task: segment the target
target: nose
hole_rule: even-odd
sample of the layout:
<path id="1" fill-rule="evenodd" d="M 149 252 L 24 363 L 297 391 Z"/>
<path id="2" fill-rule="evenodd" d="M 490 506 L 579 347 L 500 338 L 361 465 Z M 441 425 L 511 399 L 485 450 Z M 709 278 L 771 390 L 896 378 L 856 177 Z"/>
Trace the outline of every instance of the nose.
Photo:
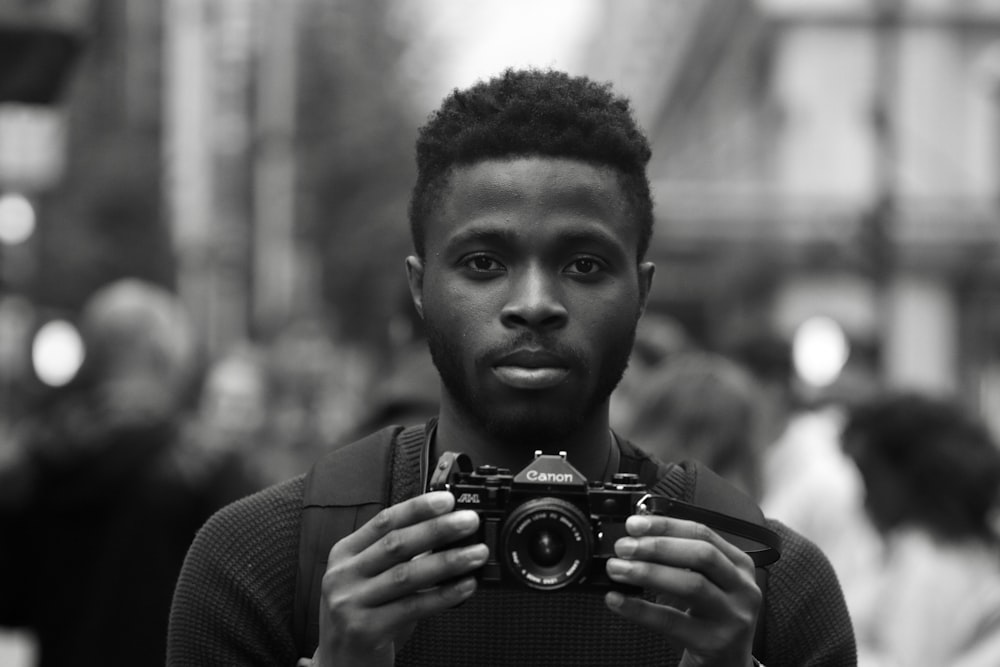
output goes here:
<path id="1" fill-rule="evenodd" d="M 513 328 L 523 327 L 540 330 L 557 329 L 565 325 L 569 316 L 562 300 L 557 277 L 548 275 L 542 268 L 529 268 L 511 282 L 511 289 L 508 300 L 501 313 L 501 320 L 505 326 Z"/>

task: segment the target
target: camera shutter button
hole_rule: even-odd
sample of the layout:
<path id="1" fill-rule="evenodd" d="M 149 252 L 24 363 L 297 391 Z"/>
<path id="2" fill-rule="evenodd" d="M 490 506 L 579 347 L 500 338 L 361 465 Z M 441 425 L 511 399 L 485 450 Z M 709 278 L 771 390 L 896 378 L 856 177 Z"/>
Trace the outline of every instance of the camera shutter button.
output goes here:
<path id="1" fill-rule="evenodd" d="M 629 490 L 645 490 L 646 487 L 640 482 L 638 475 L 631 473 L 616 473 L 613 477 L 609 485 L 613 488 L 624 491 Z"/>

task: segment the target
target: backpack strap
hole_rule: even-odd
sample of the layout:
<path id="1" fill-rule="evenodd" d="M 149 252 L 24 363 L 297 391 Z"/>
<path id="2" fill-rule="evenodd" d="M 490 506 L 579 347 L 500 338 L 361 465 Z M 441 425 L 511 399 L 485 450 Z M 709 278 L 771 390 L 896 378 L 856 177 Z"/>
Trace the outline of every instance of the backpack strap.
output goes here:
<path id="1" fill-rule="evenodd" d="M 405 428 L 398 426 L 387 427 L 349 444 L 333 449 L 315 463 L 305 477 L 299 544 L 299 560 L 293 609 L 293 629 L 300 656 L 312 656 L 319 641 L 319 600 L 330 549 L 340 539 L 352 533 L 390 504 L 393 493 L 393 463 L 399 448 L 405 450 L 407 461 L 419 456 L 423 448 L 424 425 Z"/>

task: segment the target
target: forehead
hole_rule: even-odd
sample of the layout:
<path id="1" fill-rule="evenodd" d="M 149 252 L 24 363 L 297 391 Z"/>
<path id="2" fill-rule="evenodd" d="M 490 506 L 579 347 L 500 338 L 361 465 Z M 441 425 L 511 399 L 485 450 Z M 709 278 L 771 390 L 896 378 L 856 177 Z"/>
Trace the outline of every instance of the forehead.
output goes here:
<path id="1" fill-rule="evenodd" d="M 631 246 L 639 241 L 638 223 L 632 214 L 618 174 L 611 168 L 565 158 L 522 157 L 509 159 L 486 160 L 452 168 L 438 202 L 437 214 L 431 217 L 424 235 L 429 249 L 448 242 L 449 237 L 469 227 L 514 225 L 514 222 L 550 222 L 561 219 L 568 228 L 601 226 L 606 233 L 619 237 L 623 244 Z"/>

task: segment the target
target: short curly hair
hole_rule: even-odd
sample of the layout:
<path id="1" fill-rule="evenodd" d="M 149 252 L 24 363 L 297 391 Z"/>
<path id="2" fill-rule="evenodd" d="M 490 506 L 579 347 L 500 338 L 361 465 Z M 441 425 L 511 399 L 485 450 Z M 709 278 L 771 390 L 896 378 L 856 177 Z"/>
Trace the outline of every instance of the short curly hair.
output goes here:
<path id="1" fill-rule="evenodd" d="M 955 399 L 942 398 L 909 391 L 894 391 L 851 405 L 840 437 L 845 450 L 862 472 L 873 471 L 882 476 L 888 468 L 901 483 L 906 495 L 905 502 L 897 503 L 902 514 L 890 517 L 890 528 L 905 522 L 912 522 L 929 529 L 937 536 L 952 538 L 980 536 L 996 539 L 992 522 L 1000 492 L 1000 452 L 985 422 Z M 884 484 L 882 477 L 874 477 L 865 484 Z"/>
<path id="2" fill-rule="evenodd" d="M 417 179 L 412 194 L 409 211 L 411 232 L 415 251 L 422 258 L 425 252 L 424 229 L 427 219 L 432 215 L 454 167 L 488 159 L 521 156 L 543 156 L 575 159 L 615 169 L 640 231 L 638 261 L 644 257 L 651 237 L 653 224 L 652 201 L 646 169 L 651 153 L 647 140 L 635 121 L 629 101 L 613 93 L 610 84 L 599 84 L 586 77 L 572 77 L 563 72 L 536 69 L 516 70 L 509 69 L 498 76 L 464 90 L 455 89 L 420 130 L 416 144 Z"/>

